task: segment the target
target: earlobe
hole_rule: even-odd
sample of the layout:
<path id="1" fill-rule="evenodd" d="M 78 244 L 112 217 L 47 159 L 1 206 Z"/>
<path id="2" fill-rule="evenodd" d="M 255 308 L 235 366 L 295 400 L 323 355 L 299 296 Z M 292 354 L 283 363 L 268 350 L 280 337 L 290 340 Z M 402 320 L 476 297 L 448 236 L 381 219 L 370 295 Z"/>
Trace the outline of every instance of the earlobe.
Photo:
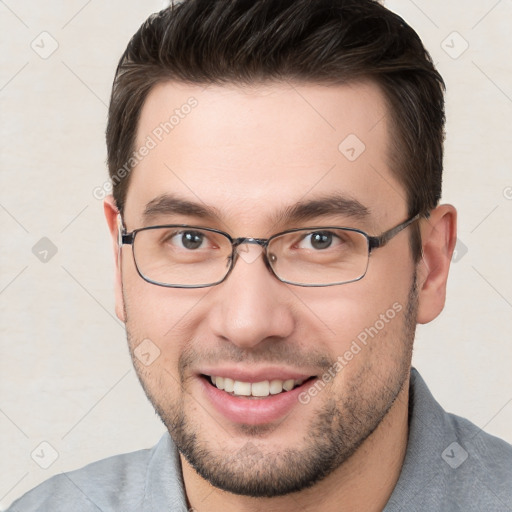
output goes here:
<path id="1" fill-rule="evenodd" d="M 119 242 L 119 229 L 120 215 L 113 196 L 110 195 L 105 198 L 104 203 L 104 212 L 109 230 L 111 235 L 113 247 L 115 266 L 115 309 L 117 317 L 124 323 L 126 322 L 125 315 L 124 300 L 122 290 L 121 254 L 121 248 Z"/>
<path id="2" fill-rule="evenodd" d="M 446 294 L 446 285 L 452 256 L 456 242 L 456 221 L 457 213 L 454 207 L 450 205 L 440 205 L 432 211 L 430 217 L 422 222 L 421 230 L 423 253 L 422 258 L 418 265 L 418 311 L 417 322 L 423 324 L 431 321 L 438 316 L 444 307 Z"/>

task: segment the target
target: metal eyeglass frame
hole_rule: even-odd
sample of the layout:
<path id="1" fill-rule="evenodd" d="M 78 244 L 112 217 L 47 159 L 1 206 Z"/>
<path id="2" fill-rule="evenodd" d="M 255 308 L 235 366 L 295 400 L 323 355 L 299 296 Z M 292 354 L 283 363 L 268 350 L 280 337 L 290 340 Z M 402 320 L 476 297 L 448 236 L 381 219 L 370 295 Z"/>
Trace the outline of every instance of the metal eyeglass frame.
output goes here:
<path id="1" fill-rule="evenodd" d="M 288 281 L 279 277 L 272 267 L 267 250 L 270 241 L 278 237 L 286 234 L 304 230 L 315 231 L 334 229 L 340 229 L 359 233 L 367 239 L 368 253 L 368 261 L 373 250 L 384 246 L 394 237 L 410 225 L 417 221 L 423 214 L 418 213 L 403 222 L 377 236 L 372 236 L 361 230 L 354 228 L 326 226 L 301 228 L 297 228 L 280 232 L 266 239 L 261 238 L 245 237 L 232 238 L 228 233 L 216 229 L 182 224 L 159 225 L 139 228 L 127 233 L 122 220 L 119 225 L 119 249 L 123 245 L 133 245 L 138 232 L 155 229 L 178 227 L 204 230 L 222 235 L 229 240 L 232 246 L 232 251 L 229 268 L 223 278 L 213 283 L 197 285 L 181 285 L 161 283 L 150 279 L 140 271 L 135 257 L 135 253 L 132 249 L 135 266 L 140 277 L 147 282 L 159 286 L 173 288 L 203 288 L 215 286 L 225 281 L 235 266 L 238 256 L 237 247 L 243 244 L 253 244 L 258 245 L 264 249 L 264 260 L 267 267 L 278 280 L 284 283 L 304 287 L 321 287 L 341 285 L 361 280 L 367 274 L 368 263 L 363 274 L 357 278 L 347 281 L 323 284 L 305 284 Z M 429 213 L 425 213 L 425 217 L 429 218 Z"/>

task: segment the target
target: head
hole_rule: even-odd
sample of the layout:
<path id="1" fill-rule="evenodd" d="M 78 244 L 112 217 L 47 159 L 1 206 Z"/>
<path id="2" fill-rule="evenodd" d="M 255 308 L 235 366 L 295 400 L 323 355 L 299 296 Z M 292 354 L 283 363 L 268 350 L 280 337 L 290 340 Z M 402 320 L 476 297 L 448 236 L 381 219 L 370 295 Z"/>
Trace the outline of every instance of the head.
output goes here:
<path id="1" fill-rule="evenodd" d="M 133 37 L 119 64 L 113 86 L 107 132 L 108 162 L 114 193 L 104 204 L 117 256 L 116 307 L 118 316 L 126 323 L 129 345 L 140 381 L 188 464 L 213 485 L 235 493 L 257 496 L 277 496 L 308 487 L 338 469 L 377 431 L 406 392 L 415 326 L 436 318 L 443 306 L 449 261 L 455 238 L 455 213 L 451 207 L 440 207 L 444 119 L 443 82 L 416 33 L 399 17 L 372 0 L 186 1 L 150 17 Z M 246 245 L 226 281 L 209 288 L 166 288 L 144 281 L 137 272 L 130 245 L 119 247 L 118 218 L 127 231 L 154 225 L 180 224 L 221 230 L 235 237 L 267 238 L 281 231 L 319 226 L 345 226 L 377 235 L 419 213 L 421 218 L 372 254 L 364 280 L 327 287 L 297 287 L 277 280 L 259 247 Z M 298 388 L 269 398 L 234 398 L 210 385 L 204 375 L 227 377 L 245 389 L 247 383 L 293 379 Z M 155 356 L 144 361 L 136 355 L 149 347 Z"/>

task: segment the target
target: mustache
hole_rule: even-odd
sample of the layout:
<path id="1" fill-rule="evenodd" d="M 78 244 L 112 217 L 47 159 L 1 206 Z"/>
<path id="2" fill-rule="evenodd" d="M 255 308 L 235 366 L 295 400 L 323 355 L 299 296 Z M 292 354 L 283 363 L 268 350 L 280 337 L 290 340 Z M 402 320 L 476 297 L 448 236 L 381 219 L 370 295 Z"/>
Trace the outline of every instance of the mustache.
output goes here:
<path id="1" fill-rule="evenodd" d="M 280 341 L 269 341 L 263 345 L 259 344 L 256 348 L 243 349 L 231 343 L 227 343 L 207 349 L 196 350 L 193 343 L 186 344 L 187 348 L 183 352 L 179 359 L 179 371 L 183 375 L 189 368 L 203 364 L 237 363 L 278 365 L 282 364 L 299 368 L 317 368 L 324 371 L 331 367 L 336 360 L 329 356 L 314 349 L 305 351 L 296 345 L 284 343 Z"/>

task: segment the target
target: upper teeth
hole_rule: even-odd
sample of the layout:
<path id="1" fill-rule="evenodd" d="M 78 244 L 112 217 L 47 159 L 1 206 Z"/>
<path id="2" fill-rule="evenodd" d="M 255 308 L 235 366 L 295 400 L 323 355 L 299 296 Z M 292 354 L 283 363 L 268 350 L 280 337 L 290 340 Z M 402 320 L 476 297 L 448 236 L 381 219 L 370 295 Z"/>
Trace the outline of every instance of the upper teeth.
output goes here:
<path id="1" fill-rule="evenodd" d="M 295 387 L 303 383 L 304 379 L 301 380 L 289 379 L 283 381 L 277 379 L 269 381 L 267 380 L 254 383 L 240 381 L 225 377 L 215 376 L 211 376 L 210 378 L 212 382 L 217 388 L 236 395 L 243 396 L 265 397 L 271 394 L 277 394 L 283 391 L 290 391 Z"/>

